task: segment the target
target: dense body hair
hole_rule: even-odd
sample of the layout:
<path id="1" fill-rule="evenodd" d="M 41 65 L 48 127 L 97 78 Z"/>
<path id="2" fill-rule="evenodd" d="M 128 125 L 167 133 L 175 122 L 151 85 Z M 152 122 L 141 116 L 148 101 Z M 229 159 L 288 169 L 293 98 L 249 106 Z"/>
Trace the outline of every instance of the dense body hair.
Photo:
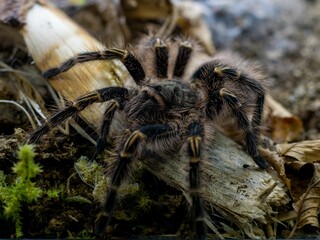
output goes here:
<path id="1" fill-rule="evenodd" d="M 264 104 L 265 89 L 262 83 L 263 77 L 253 68 L 242 63 L 232 63 L 233 58 L 215 57 L 200 66 L 194 67 L 190 64 L 192 58 L 198 57 L 194 50 L 198 47 L 193 43 L 181 40 L 177 41 L 169 39 L 165 41 L 158 38 L 150 38 L 136 47 L 129 50 L 113 48 L 101 51 L 81 53 L 63 63 L 58 67 L 47 70 L 42 76 L 49 78 L 67 71 L 78 63 L 97 60 L 108 60 L 119 59 L 127 69 L 135 83 L 134 88 L 114 87 L 109 87 L 97 90 L 81 96 L 64 109 L 54 115 L 31 136 L 30 141 L 36 142 L 53 127 L 57 126 L 70 117 L 74 117 L 89 105 L 98 102 L 108 102 L 101 124 L 100 136 L 97 142 L 97 153 L 102 152 L 105 148 L 108 136 L 114 139 L 116 160 L 103 209 L 97 221 L 96 234 L 100 237 L 109 223 L 117 201 L 119 187 L 127 176 L 132 162 L 142 156 L 153 159 L 166 153 L 183 152 L 189 159 L 189 191 L 192 201 L 191 210 L 197 239 L 204 239 L 206 235 L 205 212 L 200 193 L 201 184 L 200 180 L 201 162 L 205 160 L 208 138 L 213 138 L 216 127 L 239 129 L 241 133 L 244 148 L 260 168 L 264 169 L 268 168 L 268 163 L 261 157 L 257 147 L 259 143 L 259 130 Z M 121 128 L 110 132 L 110 126 L 116 113 L 121 121 Z M 187 74 L 189 68 L 194 68 L 191 74 Z"/>

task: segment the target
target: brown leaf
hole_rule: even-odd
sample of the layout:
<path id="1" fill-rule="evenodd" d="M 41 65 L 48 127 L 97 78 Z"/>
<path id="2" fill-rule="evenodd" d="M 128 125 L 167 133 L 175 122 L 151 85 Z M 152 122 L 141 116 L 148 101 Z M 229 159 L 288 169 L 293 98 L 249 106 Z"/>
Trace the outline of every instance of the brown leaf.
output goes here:
<path id="1" fill-rule="evenodd" d="M 287 186 L 289 189 L 290 187 L 290 179 L 287 178 L 285 172 L 284 163 L 285 163 L 284 159 L 277 154 L 277 152 L 273 151 L 263 148 L 259 148 L 260 152 L 262 155 L 268 162 L 273 168 L 277 173 L 278 175 L 284 182 Z M 271 170 L 268 174 L 272 174 Z M 274 177 L 275 179 L 275 176 Z"/>
<path id="2" fill-rule="evenodd" d="M 311 141 L 304 141 L 295 143 L 287 144 L 277 144 L 276 147 L 277 153 L 284 159 L 285 163 L 285 172 L 286 178 L 290 179 L 291 183 L 289 187 L 293 198 L 295 202 L 303 195 L 310 184 L 310 182 L 314 175 L 315 168 L 313 163 L 320 160 L 320 140 L 315 140 Z"/>
<path id="3" fill-rule="evenodd" d="M 132 21 L 138 19 L 141 21 L 146 20 L 157 20 L 162 19 L 168 16 L 168 14 L 172 13 L 173 9 L 173 3 L 170 1 L 159 1 L 141 0 L 137 0 L 139 1 L 135 1 L 134 0 L 134 4 L 132 4 L 133 1 L 124 1 L 122 5 L 123 9 L 124 12 L 127 18 L 127 19 Z"/>
<path id="4" fill-rule="evenodd" d="M 280 104 L 274 100 L 268 95 L 266 97 L 266 107 L 265 116 L 266 122 L 271 130 L 271 137 L 274 141 L 279 143 L 284 142 L 289 142 L 295 140 L 299 136 L 303 129 L 302 121 L 298 117 L 294 116 Z"/>
<path id="5" fill-rule="evenodd" d="M 318 215 L 320 204 L 320 176 L 319 171 L 320 169 L 318 164 L 316 164 L 316 169 L 314 176 L 311 181 L 310 185 L 306 191 L 297 202 L 293 204 L 294 209 L 296 210 L 298 215 L 296 224 L 290 235 L 291 238 L 296 228 L 308 227 L 308 229 L 316 230 L 320 228 L 319 227 Z"/>
<path id="6" fill-rule="evenodd" d="M 296 160 L 305 162 L 314 163 L 320 161 L 320 140 L 314 140 L 310 141 L 304 141 L 295 143 L 287 144 L 278 144 L 277 147 L 277 151 L 279 155 L 292 158 Z"/>
<path id="7" fill-rule="evenodd" d="M 289 161 L 285 163 L 285 173 L 287 178 L 291 180 L 290 188 L 289 188 L 294 202 L 297 202 L 301 197 L 307 190 L 310 185 L 315 172 L 315 169 L 314 164 L 301 162 L 297 161 Z"/>
<path id="8" fill-rule="evenodd" d="M 163 37 L 172 35 L 173 32 L 179 29 L 181 36 L 190 36 L 199 42 L 207 54 L 213 55 L 216 52 L 209 27 L 203 16 L 204 14 L 203 6 L 195 1 L 154 1 L 138 0 L 134 6 L 128 3 L 123 4 L 123 10 L 128 22 L 141 21 L 151 20 L 156 21 L 164 21 L 164 23 L 160 29 L 155 29 L 157 36 Z M 158 9 L 155 12 L 154 9 Z"/>
<path id="9" fill-rule="evenodd" d="M 291 238 L 297 228 L 308 228 L 308 232 L 319 229 L 318 213 L 320 206 L 320 172 L 319 174 L 320 167 L 316 162 L 320 160 L 320 140 L 314 140 L 312 141 L 304 141 L 296 143 L 286 144 L 278 144 L 276 147 L 277 152 L 285 162 L 285 175 L 290 181 L 289 189 L 294 202 L 293 207 L 297 213 L 297 219 L 294 227 L 290 234 L 289 238 Z"/>
<path id="10" fill-rule="evenodd" d="M 216 51 L 214 44 L 212 40 L 212 34 L 208 25 L 203 16 L 203 5 L 193 1 L 181 1 L 176 3 L 176 7 L 178 10 L 178 15 L 177 24 L 183 31 L 184 35 L 193 37 L 199 41 L 199 42 L 204 48 L 208 54 L 213 55 Z"/>
<path id="11" fill-rule="evenodd" d="M 287 117 L 283 117 L 273 116 L 271 124 L 271 133 L 272 139 L 276 142 L 289 142 L 294 140 L 298 137 L 301 132 L 302 128 L 302 123 L 300 119 L 294 116 Z"/>

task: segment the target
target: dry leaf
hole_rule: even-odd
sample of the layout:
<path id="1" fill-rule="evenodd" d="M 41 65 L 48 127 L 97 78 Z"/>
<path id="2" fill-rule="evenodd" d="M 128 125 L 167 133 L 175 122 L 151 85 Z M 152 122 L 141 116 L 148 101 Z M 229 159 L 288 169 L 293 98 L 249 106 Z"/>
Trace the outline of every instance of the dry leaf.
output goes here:
<path id="1" fill-rule="evenodd" d="M 291 180 L 291 184 L 288 186 L 291 191 L 291 194 L 295 202 L 303 195 L 310 184 L 311 179 L 314 174 L 314 162 L 320 161 L 320 140 L 314 140 L 312 141 L 304 141 L 295 143 L 287 144 L 277 144 L 276 149 L 279 156 L 281 156 L 285 163 L 285 177 Z"/>
<path id="2" fill-rule="evenodd" d="M 203 5 L 196 2 L 186 1 L 176 2 L 176 6 L 178 9 L 178 15 L 177 24 L 183 31 L 186 36 L 191 36 L 198 40 L 204 48 L 208 54 L 213 55 L 216 51 L 214 47 L 214 44 L 212 40 L 212 34 L 208 25 L 203 16 Z"/>
<path id="3" fill-rule="evenodd" d="M 271 131 L 271 137 L 274 141 L 279 143 L 286 142 L 290 142 L 298 138 L 303 129 L 302 121 L 298 117 L 294 116 L 280 104 L 271 98 L 271 96 L 267 95 L 266 98 L 265 116 L 264 117 Z"/>
<path id="4" fill-rule="evenodd" d="M 297 228 L 308 228 L 308 232 L 312 232 L 319 229 L 318 215 L 320 207 L 320 176 L 319 172 L 320 168 L 316 162 L 320 160 L 320 140 L 315 140 L 313 141 L 305 141 L 289 144 L 280 144 L 276 145 L 276 150 L 278 154 L 269 155 L 268 161 L 278 172 L 283 180 L 284 179 L 288 186 L 293 200 L 293 207 L 297 214 L 296 223 L 288 238 L 292 238 Z M 268 157 L 267 151 L 263 150 L 261 152 L 263 155 Z M 269 158 L 273 159 L 278 156 L 278 161 L 270 161 Z M 285 175 L 283 175 L 283 166 L 285 169 Z"/>
<path id="5" fill-rule="evenodd" d="M 123 9 L 126 16 L 129 20 L 134 20 L 139 19 L 140 21 L 145 20 L 158 20 L 162 18 L 162 19 L 168 16 L 173 10 L 172 11 L 173 6 L 172 2 L 169 0 L 161 1 L 139 0 L 137 1 L 124 1 L 123 4 Z"/>
<path id="6" fill-rule="evenodd" d="M 320 161 L 320 140 L 313 140 L 309 141 L 304 141 L 295 143 L 287 144 L 278 144 L 276 147 L 279 154 L 279 155 L 292 158 L 296 160 L 305 162 L 314 163 Z"/>
<path id="7" fill-rule="evenodd" d="M 314 165 L 310 163 L 306 163 L 297 161 L 292 161 L 285 163 L 285 169 L 286 177 L 291 180 L 290 188 L 289 188 L 294 202 L 297 202 L 306 191 L 310 185 L 312 179 L 314 175 L 315 169 Z"/>
<path id="8" fill-rule="evenodd" d="M 164 1 L 152 1 L 140 0 L 133 4 L 124 3 L 123 6 L 124 13 L 129 23 L 135 22 L 135 23 L 144 21 L 147 22 L 163 21 L 164 22 L 160 29 L 154 29 L 159 37 L 167 37 L 173 34 L 176 29 L 179 29 L 179 34 L 186 36 L 190 36 L 198 41 L 206 52 L 210 55 L 212 55 L 216 52 L 212 38 L 212 34 L 208 25 L 203 16 L 204 12 L 203 5 L 193 1 L 172 1 L 168 0 Z M 153 10 L 157 8 L 157 12 Z M 150 30 L 150 27 L 146 27 Z"/>
<path id="9" fill-rule="evenodd" d="M 290 179 L 291 181 L 289 188 L 294 202 L 293 207 L 297 213 L 297 218 L 295 226 L 291 232 L 289 238 L 291 238 L 297 228 L 307 227 L 313 231 L 319 228 L 318 214 L 320 205 L 320 190 L 319 165 L 312 162 L 314 160 L 320 159 L 316 156 L 319 151 L 319 145 L 320 141 L 304 141 L 304 142 L 289 144 L 280 144 L 276 146 L 278 153 L 286 161 L 285 168 L 286 177 Z"/>
<path id="10" fill-rule="evenodd" d="M 283 158 L 278 155 L 277 152 L 266 149 L 260 147 L 259 149 L 261 154 L 268 162 L 273 168 L 281 179 L 287 186 L 290 190 L 291 181 L 286 176 L 284 165 L 285 162 Z M 279 178 L 271 171 L 269 171 L 269 174 L 273 176 L 274 180 L 275 179 Z"/>
<path id="11" fill-rule="evenodd" d="M 315 171 L 314 177 L 312 178 L 311 183 L 309 187 L 306 192 L 302 195 L 299 201 L 293 204 L 294 209 L 296 210 L 298 215 L 296 224 L 290 235 L 290 237 L 292 236 L 296 228 L 308 227 L 309 230 L 315 230 L 319 229 L 319 225 L 318 216 L 320 204 L 320 180 L 319 169 L 320 171 L 319 165 L 317 165 Z"/>

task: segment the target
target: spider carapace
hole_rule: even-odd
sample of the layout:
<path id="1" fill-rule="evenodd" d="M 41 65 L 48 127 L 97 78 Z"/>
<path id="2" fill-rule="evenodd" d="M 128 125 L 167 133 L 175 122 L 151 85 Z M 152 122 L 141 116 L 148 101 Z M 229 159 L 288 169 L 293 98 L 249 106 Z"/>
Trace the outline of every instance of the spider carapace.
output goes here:
<path id="1" fill-rule="evenodd" d="M 31 135 L 30 142 L 36 142 L 52 128 L 60 124 L 68 118 L 75 116 L 90 104 L 106 102 L 107 106 L 101 122 L 100 136 L 97 142 L 97 153 L 101 153 L 105 148 L 111 124 L 115 113 L 122 115 L 125 130 L 119 135 L 116 149 L 117 159 L 101 214 L 97 220 L 95 234 L 101 237 L 109 223 L 117 201 L 119 187 L 127 175 L 131 162 L 136 159 L 142 154 L 143 149 L 147 146 L 154 150 L 149 152 L 148 158 L 157 157 L 152 155 L 168 152 L 183 151 L 189 160 L 189 193 L 192 199 L 191 210 L 194 223 L 194 229 L 197 239 L 204 239 L 206 235 L 205 212 L 199 190 L 201 186 L 200 178 L 201 162 L 205 160 L 205 147 L 210 129 L 215 125 L 220 126 L 221 119 L 232 118 L 236 124 L 237 128 L 242 132 L 244 148 L 262 170 L 268 168 L 268 163 L 261 157 L 257 147 L 259 143 L 259 129 L 264 105 L 265 89 L 262 83 L 263 78 L 250 66 L 239 63 L 233 63 L 221 57 L 215 57 L 199 66 L 186 78 L 187 69 L 191 68 L 190 59 L 198 57 L 195 48 L 196 44 L 186 41 L 170 39 L 164 40 L 154 37 L 135 48 L 128 50 L 114 48 L 93 52 L 84 52 L 43 73 L 44 78 L 49 78 L 62 73 L 68 70 L 78 63 L 96 60 L 120 60 L 127 69 L 135 83 L 136 87 L 129 88 L 121 87 L 108 87 L 91 92 L 78 98 L 68 106 L 55 114 L 35 132 Z"/>

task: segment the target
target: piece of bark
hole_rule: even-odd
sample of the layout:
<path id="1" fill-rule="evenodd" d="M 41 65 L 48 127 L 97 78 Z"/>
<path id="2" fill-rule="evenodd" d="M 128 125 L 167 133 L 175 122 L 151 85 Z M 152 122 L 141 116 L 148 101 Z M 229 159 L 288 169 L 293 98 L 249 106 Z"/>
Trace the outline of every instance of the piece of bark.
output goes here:
<path id="1" fill-rule="evenodd" d="M 219 132 L 218 131 L 211 146 L 208 150 L 207 158 L 201 162 L 201 178 L 202 188 L 201 195 L 207 205 L 214 208 L 229 220 L 233 222 L 251 238 L 263 238 L 265 235 L 256 235 L 257 226 L 254 222 L 266 224 L 270 216 L 274 213 L 271 207 L 278 207 L 287 204 L 289 200 L 284 186 L 281 182 L 277 182 L 266 172 L 258 168 L 250 157 L 244 152 L 240 146 Z M 188 196 L 188 182 L 186 179 L 188 168 L 188 159 L 182 155 L 168 156 L 168 160 L 156 162 L 144 160 L 145 165 L 149 171 L 172 186 L 183 191 L 186 196 Z M 243 166 L 250 166 L 248 169 Z"/>
<path id="2" fill-rule="evenodd" d="M 202 196 L 207 206 L 207 210 L 210 215 L 211 206 L 236 225 L 251 238 L 260 238 L 265 236 L 257 223 L 266 224 L 273 213 L 272 207 L 285 205 L 288 201 L 285 186 L 280 182 L 275 181 L 267 172 L 258 169 L 252 159 L 235 143 L 218 132 L 216 136 L 210 143 L 207 152 L 207 158 L 202 163 Z M 31 55 L 41 71 L 60 64 L 64 60 L 80 52 L 101 49 L 102 45 L 74 23 L 64 14 L 52 6 L 44 2 L 36 2 L 26 14 L 25 23 L 21 31 Z M 120 77 L 125 79 L 127 75 L 122 66 L 106 61 L 102 63 L 84 64 L 58 76 L 49 81 L 56 91 L 67 99 L 72 100 L 86 92 L 99 88 L 115 85 L 121 85 L 122 81 L 116 81 L 111 72 L 117 72 Z M 157 177 L 185 193 L 188 197 L 188 187 L 186 178 L 188 166 L 188 160 L 182 155 L 173 156 L 164 164 L 160 162 L 156 164 L 145 159 L 145 167 Z M 102 109 L 96 106 L 82 115 L 92 126 L 97 126 L 102 118 Z M 248 165 L 254 167 L 243 168 Z"/>

